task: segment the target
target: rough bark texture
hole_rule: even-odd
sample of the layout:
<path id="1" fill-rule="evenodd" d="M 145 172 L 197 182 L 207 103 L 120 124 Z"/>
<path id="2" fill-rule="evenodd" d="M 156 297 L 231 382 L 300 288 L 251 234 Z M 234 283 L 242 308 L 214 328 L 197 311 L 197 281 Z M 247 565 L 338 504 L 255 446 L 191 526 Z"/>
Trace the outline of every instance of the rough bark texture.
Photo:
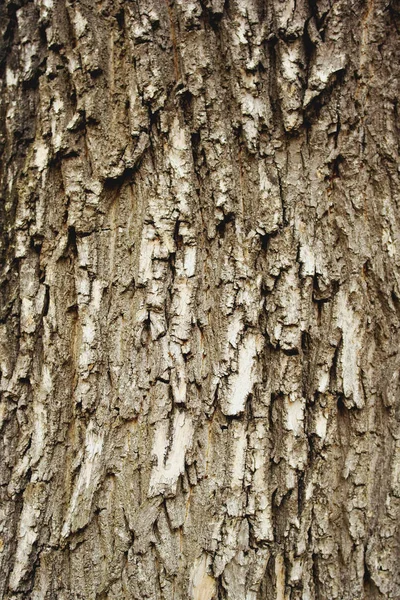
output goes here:
<path id="1" fill-rule="evenodd" d="M 7 0 L 1 6 L 1 213 L 2 273 L 0 329 L 1 356 L 0 597 L 7 600 L 229 599 L 234 600 L 399 599 L 400 441 L 399 411 L 400 241 L 397 99 L 399 81 L 398 6 L 384 0 L 263 0 L 100 0 Z"/>

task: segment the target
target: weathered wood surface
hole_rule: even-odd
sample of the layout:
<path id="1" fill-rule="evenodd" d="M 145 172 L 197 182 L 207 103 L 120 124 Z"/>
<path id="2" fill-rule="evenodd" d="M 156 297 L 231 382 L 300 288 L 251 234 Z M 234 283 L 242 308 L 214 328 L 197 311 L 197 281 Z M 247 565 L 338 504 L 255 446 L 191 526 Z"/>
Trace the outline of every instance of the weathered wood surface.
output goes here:
<path id="1" fill-rule="evenodd" d="M 398 151 L 399 9 L 395 2 L 240 0 L 109 1 L 7 0 L 1 6 L 1 236 L 2 252 L 0 336 L 1 345 L 0 598 L 7 600 L 159 600 L 314 600 L 399 599 L 400 440 L 399 411 L 400 236 Z"/>

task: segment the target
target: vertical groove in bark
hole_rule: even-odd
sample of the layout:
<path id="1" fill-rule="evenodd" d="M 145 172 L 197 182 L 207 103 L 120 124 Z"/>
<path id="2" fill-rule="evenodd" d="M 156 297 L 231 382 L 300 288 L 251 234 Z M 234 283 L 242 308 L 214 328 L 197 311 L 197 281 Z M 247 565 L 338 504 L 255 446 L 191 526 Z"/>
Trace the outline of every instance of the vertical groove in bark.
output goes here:
<path id="1" fill-rule="evenodd" d="M 399 13 L 394 2 L 292 2 L 245 0 L 103 1 L 7 0 L 0 10 L 3 39 L 0 49 L 1 250 L 0 381 L 1 390 L 0 543 L 0 597 L 7 600 L 96 599 L 293 600 L 399 598 L 400 439 L 399 420 L 399 192 L 398 147 Z"/>

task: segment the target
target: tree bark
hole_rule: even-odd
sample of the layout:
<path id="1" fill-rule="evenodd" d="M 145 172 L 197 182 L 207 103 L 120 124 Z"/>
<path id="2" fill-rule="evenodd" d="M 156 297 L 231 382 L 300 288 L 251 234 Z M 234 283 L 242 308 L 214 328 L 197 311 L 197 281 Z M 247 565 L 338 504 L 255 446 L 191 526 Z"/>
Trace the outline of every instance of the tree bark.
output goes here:
<path id="1" fill-rule="evenodd" d="M 400 599 L 400 353 L 400 240 L 398 143 L 399 9 L 395 2 L 346 0 L 165 0 L 6 0 L 0 8 L 3 39 L 1 49 L 1 318 L 0 598 L 8 600 L 187 600 Z"/>

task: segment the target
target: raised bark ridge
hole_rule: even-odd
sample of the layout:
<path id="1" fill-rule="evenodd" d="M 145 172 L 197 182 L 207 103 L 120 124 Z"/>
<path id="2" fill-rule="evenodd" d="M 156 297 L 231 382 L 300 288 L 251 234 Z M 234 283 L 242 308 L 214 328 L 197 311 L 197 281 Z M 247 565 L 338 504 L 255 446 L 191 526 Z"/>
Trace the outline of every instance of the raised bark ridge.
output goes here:
<path id="1" fill-rule="evenodd" d="M 394 2 L 219 0 L 131 1 L 7 0 L 1 7 L 1 216 L 2 270 L 0 330 L 1 420 L 0 597 L 7 600 L 94 599 L 290 600 L 399 598 L 400 440 L 399 417 L 399 191 L 398 152 L 399 12 Z"/>

